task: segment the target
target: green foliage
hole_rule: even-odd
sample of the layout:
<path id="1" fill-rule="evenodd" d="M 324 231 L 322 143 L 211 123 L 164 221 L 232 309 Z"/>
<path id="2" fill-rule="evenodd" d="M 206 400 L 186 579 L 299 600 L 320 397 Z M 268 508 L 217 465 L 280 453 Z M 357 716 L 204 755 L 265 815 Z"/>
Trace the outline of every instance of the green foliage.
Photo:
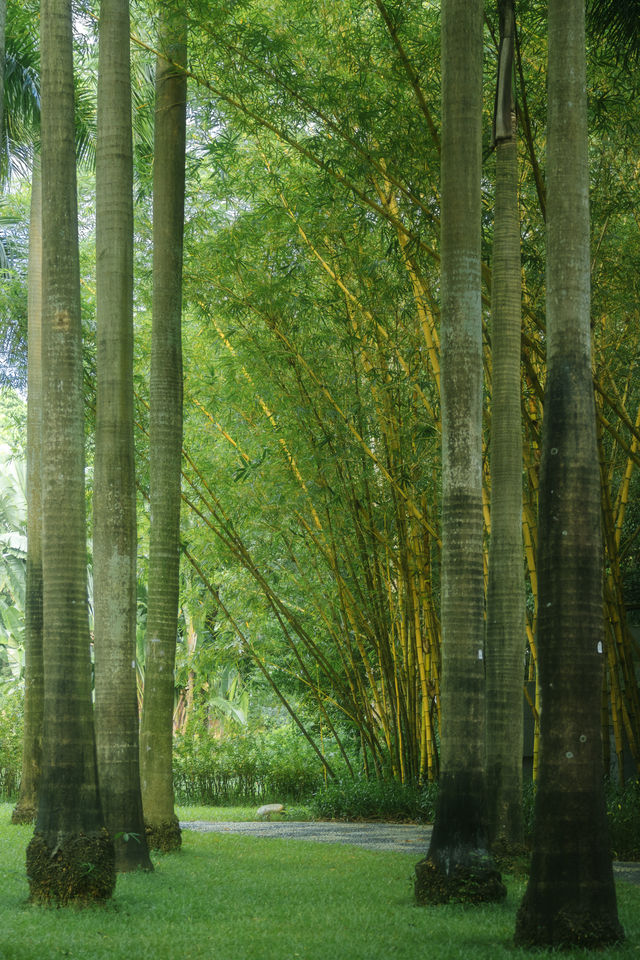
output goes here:
<path id="1" fill-rule="evenodd" d="M 609 825 L 611 848 L 615 859 L 623 861 L 640 861 L 640 780 L 636 779 L 627 783 L 622 787 L 612 784 L 608 784 L 607 797 L 607 813 Z"/>
<path id="2" fill-rule="evenodd" d="M 637 60 L 640 55 L 640 2 L 636 0 L 589 0 L 588 7 L 588 18 L 587 22 L 593 38 L 602 40 L 614 50 L 614 55 L 625 62 L 629 60 Z"/>
<path id="3" fill-rule="evenodd" d="M 433 782 L 420 787 L 400 784 L 396 781 L 371 781 L 361 780 L 345 780 L 335 783 L 330 783 L 315 794 L 312 800 L 312 809 L 315 816 L 320 819 L 407 821 L 429 822 L 434 820 L 437 783 Z"/>
<path id="4" fill-rule="evenodd" d="M 21 682 L 23 655 L 25 597 L 26 563 L 26 471 L 24 461 L 15 458 L 9 446 L 0 443 L 0 682 L 12 685 Z"/>
<path id="5" fill-rule="evenodd" d="M 219 738 L 200 733 L 176 738 L 174 756 L 174 780 L 177 802 L 224 805 L 242 802 L 275 802 L 298 801 L 308 797 L 319 788 L 323 780 L 322 764 L 308 743 L 290 727 L 282 727 L 271 731 L 242 732 L 234 736 Z"/>
<path id="6" fill-rule="evenodd" d="M 17 797 L 21 778 L 22 760 L 23 716 L 23 707 L 22 694 L 16 690 L 4 695 L 0 701 L 0 798 L 4 801 L 14 801 Z"/>

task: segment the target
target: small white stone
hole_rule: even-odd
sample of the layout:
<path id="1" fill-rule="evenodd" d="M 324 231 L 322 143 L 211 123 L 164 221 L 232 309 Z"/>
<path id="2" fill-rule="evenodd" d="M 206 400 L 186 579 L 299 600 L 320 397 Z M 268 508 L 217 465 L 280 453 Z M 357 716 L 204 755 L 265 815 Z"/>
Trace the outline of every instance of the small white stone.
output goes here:
<path id="1" fill-rule="evenodd" d="M 285 810 L 283 804 L 267 804 L 260 806 L 255 814 L 259 817 L 264 817 L 268 820 L 272 814 L 277 813 L 281 813 Z"/>

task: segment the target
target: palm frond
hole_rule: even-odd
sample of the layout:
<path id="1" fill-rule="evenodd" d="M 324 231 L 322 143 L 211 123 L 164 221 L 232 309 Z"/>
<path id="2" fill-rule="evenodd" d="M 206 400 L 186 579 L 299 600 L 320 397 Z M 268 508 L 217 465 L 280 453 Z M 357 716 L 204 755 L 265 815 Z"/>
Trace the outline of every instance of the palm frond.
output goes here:
<path id="1" fill-rule="evenodd" d="M 616 54 L 616 58 L 624 61 L 632 59 L 637 59 L 640 54 L 640 0 L 588 0 L 587 11 L 587 23 L 589 32 L 592 38 L 606 41 Z"/>

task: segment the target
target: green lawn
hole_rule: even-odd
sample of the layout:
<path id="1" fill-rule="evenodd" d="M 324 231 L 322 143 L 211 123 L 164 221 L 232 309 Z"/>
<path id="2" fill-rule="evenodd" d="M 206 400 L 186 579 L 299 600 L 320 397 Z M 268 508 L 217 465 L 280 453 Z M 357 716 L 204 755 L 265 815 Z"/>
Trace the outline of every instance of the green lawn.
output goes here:
<path id="1" fill-rule="evenodd" d="M 417 908 L 412 900 L 412 876 L 415 854 L 373 852 L 353 847 L 238 836 L 184 832 L 182 852 L 155 858 L 156 873 L 120 876 L 114 900 L 104 907 L 79 910 L 28 906 L 23 854 L 32 828 L 9 825 L 10 806 L 0 806 L 2 869 L 0 873 L 0 960 L 286 960 L 424 960 L 428 958 L 527 958 L 541 955 L 513 949 L 511 942 L 515 914 L 523 886 L 508 881 L 509 895 L 504 905 L 479 908 L 450 907 Z M 627 932 L 628 942 L 619 949 L 592 954 L 594 958 L 640 958 L 640 888 L 619 884 L 620 913 Z"/>

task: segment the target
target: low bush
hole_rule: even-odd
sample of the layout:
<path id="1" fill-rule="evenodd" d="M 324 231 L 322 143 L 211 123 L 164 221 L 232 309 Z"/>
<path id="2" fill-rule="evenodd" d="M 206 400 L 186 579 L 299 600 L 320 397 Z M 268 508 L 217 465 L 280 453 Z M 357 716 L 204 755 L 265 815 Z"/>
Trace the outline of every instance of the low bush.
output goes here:
<path id="1" fill-rule="evenodd" d="M 607 812 L 609 825 L 611 846 L 614 858 L 623 861 L 640 861 L 640 780 L 636 779 L 621 787 L 613 784 L 608 785 L 607 792 Z"/>
<path id="2" fill-rule="evenodd" d="M 345 779 L 338 782 L 332 782 L 322 789 L 316 792 L 311 801 L 311 806 L 314 816 L 320 819 L 351 820 L 376 820 L 428 822 L 433 820 L 437 793 L 437 783 L 430 783 L 420 787 L 402 784 L 396 781 L 369 781 L 362 779 Z"/>
<path id="3" fill-rule="evenodd" d="M 195 803 L 217 805 L 263 802 L 297 802 L 307 798 L 319 789 L 323 781 L 323 767 L 317 755 L 305 739 L 289 727 L 282 727 L 274 730 L 247 732 L 220 739 L 204 734 L 194 734 L 176 739 L 174 755 L 174 782 L 177 801 L 184 804 Z"/>

